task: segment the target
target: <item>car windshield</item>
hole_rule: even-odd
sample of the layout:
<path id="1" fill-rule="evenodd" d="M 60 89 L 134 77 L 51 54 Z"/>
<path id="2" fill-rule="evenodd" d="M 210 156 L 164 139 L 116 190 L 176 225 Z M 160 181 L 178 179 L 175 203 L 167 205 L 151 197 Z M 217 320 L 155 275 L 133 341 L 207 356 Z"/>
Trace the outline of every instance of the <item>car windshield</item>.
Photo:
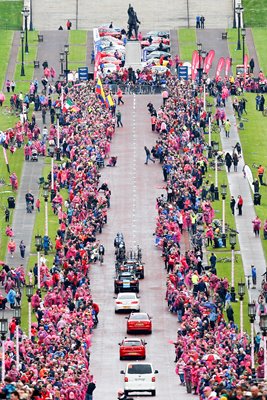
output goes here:
<path id="1" fill-rule="evenodd" d="M 148 318 L 147 314 L 132 314 L 130 317 L 131 320 L 148 320 Z"/>
<path id="2" fill-rule="evenodd" d="M 123 344 L 125 346 L 131 346 L 129 347 L 135 346 L 139 346 L 141 345 L 140 341 L 134 340 L 132 341 L 124 341 Z"/>
<path id="3" fill-rule="evenodd" d="M 120 299 L 135 299 L 136 297 L 136 295 L 132 293 L 124 293 L 126 294 L 121 294 L 117 297 Z"/>
<path id="4" fill-rule="evenodd" d="M 152 373 L 152 369 L 150 364 L 131 364 L 129 365 L 128 366 L 128 374 L 150 374 Z"/>

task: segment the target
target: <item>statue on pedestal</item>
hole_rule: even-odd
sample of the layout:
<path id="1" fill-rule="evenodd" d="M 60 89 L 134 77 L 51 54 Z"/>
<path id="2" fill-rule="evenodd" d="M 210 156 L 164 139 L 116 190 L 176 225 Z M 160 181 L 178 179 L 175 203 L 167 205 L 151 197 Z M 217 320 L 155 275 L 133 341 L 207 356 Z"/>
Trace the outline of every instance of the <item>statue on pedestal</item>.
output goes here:
<path id="1" fill-rule="evenodd" d="M 135 40 L 138 40 L 138 33 L 139 25 L 137 25 L 142 23 L 138 20 L 138 18 L 136 12 L 135 13 L 134 9 L 131 4 L 129 4 L 128 13 L 128 31 L 127 36 L 129 41 L 130 40 L 132 35 L 132 31 L 134 30 L 135 36 Z"/>

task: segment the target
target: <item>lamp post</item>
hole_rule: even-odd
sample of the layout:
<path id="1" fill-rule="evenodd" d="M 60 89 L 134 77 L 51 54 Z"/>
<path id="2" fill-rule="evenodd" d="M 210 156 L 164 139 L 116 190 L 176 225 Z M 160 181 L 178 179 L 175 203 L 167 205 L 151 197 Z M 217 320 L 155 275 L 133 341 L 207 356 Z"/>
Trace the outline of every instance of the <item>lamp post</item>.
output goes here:
<path id="1" fill-rule="evenodd" d="M 219 196 L 218 181 L 218 156 L 219 146 L 219 142 L 212 141 L 212 147 L 213 151 L 215 154 L 215 188 L 214 190 L 215 200 L 219 200 Z"/>
<path id="2" fill-rule="evenodd" d="M 243 7 L 239 5 L 238 6 L 237 8 L 236 6 L 236 12 L 238 16 L 238 32 L 237 49 L 235 50 L 241 50 L 240 34 L 241 22 L 241 15 L 243 12 Z"/>
<path id="3" fill-rule="evenodd" d="M 243 333 L 243 302 L 245 294 L 245 283 L 241 282 L 239 282 L 238 285 L 238 293 L 240 301 L 240 330 L 241 336 Z"/>
<path id="4" fill-rule="evenodd" d="M 21 13 L 24 17 L 24 22 L 25 38 L 25 54 L 27 54 L 29 53 L 28 44 L 28 19 L 30 12 L 30 10 L 26 7 L 24 7 Z"/>
<path id="5" fill-rule="evenodd" d="M 225 202 L 227 191 L 227 186 L 226 184 L 222 184 L 221 187 L 222 205 L 222 236 L 223 246 L 226 247 L 226 242 L 225 225 Z"/>
<path id="6" fill-rule="evenodd" d="M 246 29 L 244 28 L 241 29 L 242 42 L 243 58 L 243 64 L 244 66 L 245 52 L 245 45 Z M 245 75 L 247 71 L 244 71 Z"/>
<path id="7" fill-rule="evenodd" d="M 2 383 L 4 382 L 5 374 L 5 343 L 6 337 L 8 330 L 8 319 L 4 318 L 1 318 L 0 321 L 0 330 L 2 345 L 2 374 L 1 379 Z"/>
<path id="8" fill-rule="evenodd" d="M 33 295 L 33 285 L 31 284 L 27 285 L 26 286 L 26 295 L 28 299 L 28 336 L 30 340 L 31 338 L 31 305 L 31 299 Z"/>
<path id="9" fill-rule="evenodd" d="M 199 85 L 201 82 L 201 57 L 202 47 L 202 43 L 197 43 L 197 49 L 199 58 L 198 65 L 198 75 Z"/>
<path id="10" fill-rule="evenodd" d="M 212 157 L 211 146 L 211 118 L 212 108 L 212 104 L 208 103 L 206 107 L 206 103 L 205 106 L 207 109 L 208 117 L 208 147 L 209 151 L 208 154 L 208 158 L 210 158 Z M 205 89 L 206 79 L 207 79 L 204 75 L 203 81 L 203 83 L 205 79 L 204 87 Z M 204 99 L 205 97 L 205 90 L 204 92 Z M 205 74 L 207 77 L 206 73 Z"/>
<path id="11" fill-rule="evenodd" d="M 235 288 L 234 276 L 235 258 L 235 254 L 236 236 L 236 232 L 230 232 L 229 239 L 229 240 L 231 247 L 231 302 L 235 302 L 236 301 Z"/>
<path id="12" fill-rule="evenodd" d="M 45 205 L 45 236 L 48 236 L 48 205 L 49 189 L 49 185 L 48 183 L 44 183 L 43 188 L 43 194 Z M 53 174 L 53 170 L 51 170 L 51 177 Z M 40 275 L 38 270 L 38 280 Z M 39 265 L 38 268 L 39 270 Z M 52 158 L 51 159 L 52 161 Z M 38 287 L 39 289 L 39 286 Z"/>
<path id="13" fill-rule="evenodd" d="M 70 45 L 66 44 L 64 46 L 64 51 L 66 59 L 66 67 L 65 71 L 66 77 L 66 82 L 68 82 L 68 72 L 69 74 L 68 65 L 68 58 L 69 50 L 69 46 Z"/>
<path id="14" fill-rule="evenodd" d="M 29 26 L 30 31 L 33 31 L 33 15 L 32 4 L 32 0 L 30 0 L 30 28 Z"/>
<path id="15" fill-rule="evenodd" d="M 40 283 L 40 252 L 42 248 L 42 236 L 40 235 L 35 235 L 35 244 L 37 252 L 37 261 L 38 273 L 38 277 L 37 284 L 39 290 L 41 286 Z"/>
<path id="16" fill-rule="evenodd" d="M 233 11 L 234 12 L 233 19 L 233 28 L 236 29 L 236 0 L 234 0 Z"/>
<path id="17" fill-rule="evenodd" d="M 205 72 L 202 73 L 203 89 L 203 106 L 205 112 L 206 110 L 206 87 L 207 77 L 207 73 Z M 210 135 L 209 138 L 210 140 Z"/>
<path id="18" fill-rule="evenodd" d="M 21 67 L 21 71 L 20 76 L 25 76 L 24 63 L 24 33 L 22 30 L 20 34 L 21 42 L 22 56 Z"/>
<path id="19" fill-rule="evenodd" d="M 16 370 L 19 371 L 19 326 L 21 322 L 21 307 L 19 306 L 15 306 L 13 309 L 14 314 L 13 315 L 16 321 Z"/>
<path id="20" fill-rule="evenodd" d="M 64 60 L 64 52 L 60 52 L 60 59 L 61 71 L 61 75 L 64 75 L 64 64 L 63 66 Z"/>
<path id="21" fill-rule="evenodd" d="M 56 160 L 59 161 L 60 161 L 60 130 L 59 119 L 61 112 L 60 108 L 58 107 L 56 107 L 57 126 L 57 143 Z"/>
<path id="22" fill-rule="evenodd" d="M 254 323 L 256 316 L 256 306 L 255 302 L 253 302 L 248 304 L 248 315 L 250 319 L 251 329 L 251 361 L 252 375 L 252 379 L 254 374 L 255 377 L 255 365 L 254 346 Z"/>
<path id="23" fill-rule="evenodd" d="M 263 314 L 261 315 L 260 316 L 260 328 L 262 332 L 263 336 L 264 346 L 264 380 L 266 380 L 267 378 L 267 354 L 266 345 L 267 327 L 267 314 Z"/>

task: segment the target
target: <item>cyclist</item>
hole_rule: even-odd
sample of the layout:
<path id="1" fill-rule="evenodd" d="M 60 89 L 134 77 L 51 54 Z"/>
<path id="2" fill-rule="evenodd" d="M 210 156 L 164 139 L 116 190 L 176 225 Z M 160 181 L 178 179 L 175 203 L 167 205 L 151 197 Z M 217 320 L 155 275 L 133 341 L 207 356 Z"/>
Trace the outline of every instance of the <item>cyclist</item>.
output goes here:
<path id="1" fill-rule="evenodd" d="M 98 252 L 100 264 L 102 264 L 104 260 L 105 249 L 103 245 L 104 244 L 100 244 L 98 250 Z"/>

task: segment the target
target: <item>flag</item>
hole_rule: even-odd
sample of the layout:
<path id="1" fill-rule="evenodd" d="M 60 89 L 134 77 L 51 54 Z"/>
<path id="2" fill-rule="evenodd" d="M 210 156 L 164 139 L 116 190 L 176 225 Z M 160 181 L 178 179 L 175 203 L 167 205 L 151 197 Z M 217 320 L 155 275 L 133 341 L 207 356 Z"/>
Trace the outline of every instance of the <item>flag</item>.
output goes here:
<path id="1" fill-rule="evenodd" d="M 247 73 L 248 67 L 248 56 L 249 55 L 245 54 L 244 59 L 244 76 L 245 78 Z"/>
<path id="2" fill-rule="evenodd" d="M 225 76 L 229 77 L 228 76 L 230 71 L 231 65 L 231 60 L 228 56 L 225 60 Z"/>
<path id="3" fill-rule="evenodd" d="M 63 108 L 63 112 L 66 112 L 74 105 L 73 101 L 69 98 L 65 101 Z"/>
<path id="4" fill-rule="evenodd" d="M 197 51 L 195 50 L 192 55 L 191 77 L 193 81 L 194 80 L 195 80 L 197 72 L 197 70 L 199 62 L 199 56 Z"/>
<path id="5" fill-rule="evenodd" d="M 112 97 L 109 93 L 108 96 L 106 98 L 106 104 L 107 108 L 109 108 L 113 106 L 114 106 L 114 102 Z"/>
<path id="6" fill-rule="evenodd" d="M 211 68 L 213 60 L 214 60 L 215 52 L 214 50 L 210 50 L 208 54 L 205 58 L 204 66 L 204 70 L 203 71 L 208 74 Z"/>
<path id="7" fill-rule="evenodd" d="M 225 63 L 225 59 L 222 57 L 221 57 L 218 62 L 216 72 L 216 81 L 218 81 L 220 77 L 221 72 L 224 67 Z"/>
<path id="8" fill-rule="evenodd" d="M 104 91 L 101 80 L 102 79 L 98 78 L 96 86 L 95 91 L 99 96 L 100 100 L 104 103 L 106 100 L 105 92 Z"/>

